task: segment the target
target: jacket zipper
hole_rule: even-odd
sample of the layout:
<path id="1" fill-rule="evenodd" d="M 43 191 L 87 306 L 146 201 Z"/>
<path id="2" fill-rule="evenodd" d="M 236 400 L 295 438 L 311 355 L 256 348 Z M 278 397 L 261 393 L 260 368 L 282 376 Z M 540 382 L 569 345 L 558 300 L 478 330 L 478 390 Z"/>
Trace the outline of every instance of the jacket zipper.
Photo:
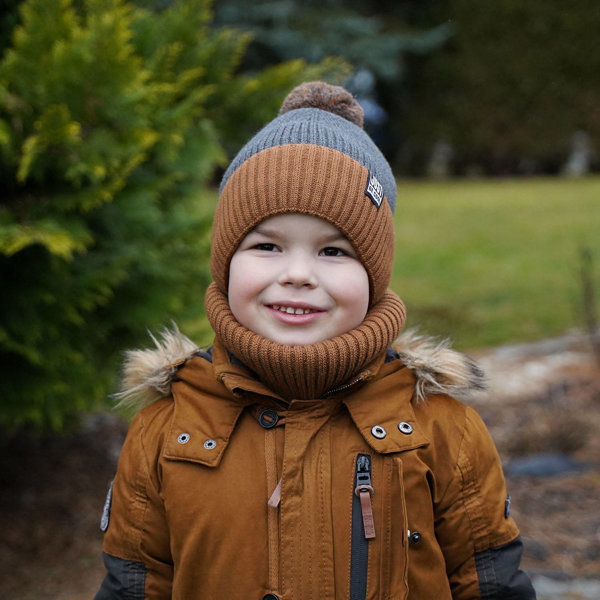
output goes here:
<path id="1" fill-rule="evenodd" d="M 364 600 L 366 596 L 368 568 L 368 558 L 369 540 L 375 538 L 375 533 L 371 501 L 373 490 L 371 478 L 371 456 L 364 454 L 358 454 L 356 462 L 353 492 L 351 549 L 350 594 L 350 600 Z"/>
<path id="2" fill-rule="evenodd" d="M 363 381 L 365 377 L 361 375 L 351 381 L 341 385 L 337 387 L 332 388 L 326 391 L 321 397 L 322 400 L 332 395 L 346 390 Z"/>

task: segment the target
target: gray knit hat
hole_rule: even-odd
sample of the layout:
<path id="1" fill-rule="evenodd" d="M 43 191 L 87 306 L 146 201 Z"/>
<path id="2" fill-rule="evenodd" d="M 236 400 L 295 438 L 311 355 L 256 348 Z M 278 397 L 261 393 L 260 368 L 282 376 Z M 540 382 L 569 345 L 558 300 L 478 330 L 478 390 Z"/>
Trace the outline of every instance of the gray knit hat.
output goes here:
<path id="1" fill-rule="evenodd" d="M 280 110 L 280 116 L 269 123 L 260 131 L 242 148 L 226 170 L 220 185 L 220 193 L 229 179 L 242 163 L 255 154 L 271 147 L 288 144 L 312 144 L 337 150 L 349 156 L 367 168 L 383 187 L 383 192 L 393 213 L 396 205 L 396 183 L 390 166 L 377 146 L 363 129 L 363 110 L 350 93 L 341 87 L 328 85 L 320 82 L 304 83 L 290 93 L 285 100 Z M 311 107 L 303 107 L 310 103 Z"/>
<path id="2" fill-rule="evenodd" d="M 396 201 L 396 185 L 390 166 L 378 148 L 362 128 L 363 110 L 350 93 L 341 87 L 319 82 L 304 83 L 291 92 L 282 105 L 279 116 L 269 123 L 244 146 L 226 170 L 220 186 L 220 196 L 213 227 L 211 267 L 214 280 L 221 291 L 227 293 L 229 264 L 231 257 L 246 234 L 267 217 L 288 212 L 310 214 L 327 220 L 339 229 L 353 245 L 369 276 L 372 305 L 380 299 L 388 286 L 393 262 L 393 213 Z"/>

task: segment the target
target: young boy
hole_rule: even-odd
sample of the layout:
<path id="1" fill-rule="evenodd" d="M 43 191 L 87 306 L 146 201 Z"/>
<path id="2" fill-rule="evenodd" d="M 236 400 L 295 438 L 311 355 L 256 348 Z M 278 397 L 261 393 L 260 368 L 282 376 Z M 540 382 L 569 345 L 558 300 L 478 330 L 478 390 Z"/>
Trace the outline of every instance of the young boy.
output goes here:
<path id="1" fill-rule="evenodd" d="M 271 600 L 346 599 L 535 599 L 528 576 L 518 570 L 522 545 L 512 518 L 498 455 L 484 425 L 474 411 L 450 397 L 480 385 L 480 375 L 471 361 L 443 347 L 434 348 L 417 339 L 391 349 L 406 319 L 402 301 L 387 288 L 392 270 L 395 184 L 389 165 L 363 130 L 361 108 L 343 88 L 310 82 L 295 89 L 286 99 L 279 116 L 248 142 L 225 172 L 213 227 L 211 267 L 214 280 L 206 294 L 207 315 L 216 335 L 213 349 L 204 353 L 176 331 L 167 333 L 157 350 L 129 354 L 124 397 L 145 395 L 148 402 L 132 422 L 103 518 L 105 563 L 108 573 L 96 598 Z"/>

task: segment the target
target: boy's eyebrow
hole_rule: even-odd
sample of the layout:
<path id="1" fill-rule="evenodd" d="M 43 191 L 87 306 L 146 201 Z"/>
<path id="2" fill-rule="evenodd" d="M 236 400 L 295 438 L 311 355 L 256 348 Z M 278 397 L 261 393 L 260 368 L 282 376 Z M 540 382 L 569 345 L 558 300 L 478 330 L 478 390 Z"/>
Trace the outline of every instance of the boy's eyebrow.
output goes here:
<path id="1" fill-rule="evenodd" d="M 271 228 L 263 224 L 259 224 L 251 230 L 250 231 L 249 233 L 257 233 L 265 235 L 274 235 L 278 233 L 277 229 L 275 228 Z"/>
<path id="2" fill-rule="evenodd" d="M 280 230 L 274 227 L 266 226 L 263 224 L 259 224 L 248 233 L 256 233 L 270 237 L 279 238 L 283 236 Z M 322 237 L 320 241 L 322 243 L 341 241 L 349 241 L 345 235 L 337 229 L 335 233 L 327 234 Z"/>

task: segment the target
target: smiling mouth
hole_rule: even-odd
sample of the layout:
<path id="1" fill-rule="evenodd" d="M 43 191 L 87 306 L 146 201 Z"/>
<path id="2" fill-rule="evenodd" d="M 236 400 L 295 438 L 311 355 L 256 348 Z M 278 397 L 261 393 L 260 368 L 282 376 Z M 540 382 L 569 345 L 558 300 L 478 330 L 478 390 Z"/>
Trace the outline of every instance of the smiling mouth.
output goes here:
<path id="1" fill-rule="evenodd" d="M 293 307 L 277 305 L 269 305 L 269 307 L 280 312 L 288 314 L 303 315 L 315 313 L 320 311 L 313 309 L 307 308 Z"/>

